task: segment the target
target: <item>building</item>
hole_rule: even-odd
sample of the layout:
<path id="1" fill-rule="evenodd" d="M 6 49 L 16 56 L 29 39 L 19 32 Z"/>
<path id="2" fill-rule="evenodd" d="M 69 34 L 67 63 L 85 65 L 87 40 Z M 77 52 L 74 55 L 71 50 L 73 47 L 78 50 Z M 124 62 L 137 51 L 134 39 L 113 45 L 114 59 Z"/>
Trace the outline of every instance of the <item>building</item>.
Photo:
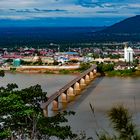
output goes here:
<path id="1" fill-rule="evenodd" d="M 13 66 L 15 67 L 19 67 L 21 64 L 21 60 L 19 59 L 14 59 L 13 62 Z"/>
<path id="2" fill-rule="evenodd" d="M 128 43 L 125 43 L 124 52 L 124 60 L 127 62 L 133 62 L 133 56 L 134 52 L 132 48 L 130 47 L 128 47 Z"/>

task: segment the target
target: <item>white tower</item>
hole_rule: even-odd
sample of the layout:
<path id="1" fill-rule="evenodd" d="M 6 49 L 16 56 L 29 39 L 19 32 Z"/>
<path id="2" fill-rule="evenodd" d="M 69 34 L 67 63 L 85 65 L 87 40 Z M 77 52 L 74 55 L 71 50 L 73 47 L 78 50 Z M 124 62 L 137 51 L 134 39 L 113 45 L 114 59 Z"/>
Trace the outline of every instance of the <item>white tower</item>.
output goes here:
<path id="1" fill-rule="evenodd" d="M 134 53 L 132 48 L 130 47 L 128 47 L 128 43 L 125 43 L 124 52 L 124 60 L 127 62 L 133 62 L 133 55 Z"/>
<path id="2" fill-rule="evenodd" d="M 133 62 L 133 53 L 134 53 L 132 48 L 128 47 L 127 52 L 127 57 L 126 62 Z"/>
<path id="3" fill-rule="evenodd" d="M 128 43 L 125 43 L 124 52 L 124 59 L 126 62 L 127 58 L 127 53 Z"/>

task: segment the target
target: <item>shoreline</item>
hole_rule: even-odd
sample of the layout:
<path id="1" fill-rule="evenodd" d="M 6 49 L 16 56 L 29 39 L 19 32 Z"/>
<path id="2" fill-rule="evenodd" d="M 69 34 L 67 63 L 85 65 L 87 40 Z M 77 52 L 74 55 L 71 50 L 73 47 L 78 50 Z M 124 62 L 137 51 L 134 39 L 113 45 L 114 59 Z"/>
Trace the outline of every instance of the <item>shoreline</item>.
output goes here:
<path id="1" fill-rule="evenodd" d="M 15 73 L 32 74 L 48 74 L 52 75 L 50 74 L 55 75 L 79 75 L 84 71 L 74 70 L 56 70 L 58 71 L 54 70 L 50 71 L 49 70 L 45 71 L 38 70 L 34 71 L 18 71 L 14 70 L 16 71 L 8 70 L 3 71 L 6 73 L 13 73 L 17 74 Z M 117 71 L 115 71 L 115 74 L 109 73 L 111 72 L 106 72 L 102 73 L 98 72 L 97 75 L 98 76 L 114 77 L 140 77 L 140 70 L 137 70 L 137 71 L 130 73 L 132 74 L 128 73 L 128 74 L 122 72 L 122 73 L 117 74 Z"/>
<path id="2" fill-rule="evenodd" d="M 12 67 L 5 68 L 1 69 L 4 70 L 6 72 L 21 73 L 34 74 L 38 73 L 51 74 L 75 74 L 73 75 L 78 74 L 79 74 L 84 71 L 80 71 L 79 69 L 79 65 L 71 65 L 67 66 L 28 66 Z"/>
<path id="3" fill-rule="evenodd" d="M 43 71 L 45 72 L 41 71 L 17 71 L 7 70 L 3 72 L 7 73 L 11 73 L 15 74 L 13 73 L 17 74 L 15 73 L 24 74 L 41 74 L 52 75 L 50 74 L 55 75 L 80 75 L 80 72 L 74 71 L 69 71 L 68 73 L 64 73 L 59 71 Z"/>
<path id="4" fill-rule="evenodd" d="M 117 71 L 105 72 L 105 76 L 110 77 L 140 77 L 140 70 L 137 70 L 135 71 L 128 72 L 124 71 Z"/>

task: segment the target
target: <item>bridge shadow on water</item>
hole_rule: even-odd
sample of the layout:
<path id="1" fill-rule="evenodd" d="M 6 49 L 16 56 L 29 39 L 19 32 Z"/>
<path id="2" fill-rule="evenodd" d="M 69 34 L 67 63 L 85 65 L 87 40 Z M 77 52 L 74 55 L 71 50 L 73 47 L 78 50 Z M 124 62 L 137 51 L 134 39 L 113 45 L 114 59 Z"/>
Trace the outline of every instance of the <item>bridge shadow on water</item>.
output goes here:
<path id="1" fill-rule="evenodd" d="M 74 100 L 67 105 L 67 110 L 76 110 L 74 109 L 79 108 L 77 107 L 81 105 L 80 104 L 91 94 L 94 94 L 94 89 L 99 85 L 97 84 L 101 84 L 100 83 L 104 78 L 104 76 L 100 76 L 102 77 L 98 77 L 89 83 L 90 84 L 86 86 L 81 92 L 81 94 L 76 96 Z"/>

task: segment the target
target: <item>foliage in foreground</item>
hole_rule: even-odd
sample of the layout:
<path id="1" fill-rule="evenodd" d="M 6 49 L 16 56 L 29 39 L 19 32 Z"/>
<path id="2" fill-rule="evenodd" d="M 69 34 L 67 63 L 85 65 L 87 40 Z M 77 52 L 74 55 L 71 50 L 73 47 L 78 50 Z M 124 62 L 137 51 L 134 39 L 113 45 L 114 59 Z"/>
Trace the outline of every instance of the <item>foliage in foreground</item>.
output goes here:
<path id="1" fill-rule="evenodd" d="M 40 139 L 49 140 L 50 136 L 54 136 L 60 139 L 65 139 L 69 138 L 70 139 L 74 139 L 77 135 L 73 133 L 72 134 L 71 127 L 67 125 L 62 124 L 66 122 L 67 122 L 66 115 L 70 115 L 75 113 L 73 112 L 68 112 L 58 113 L 56 116 L 47 118 L 43 116 L 42 110 L 40 107 L 40 103 L 45 102 L 47 99 L 46 94 L 47 93 L 42 91 L 41 86 L 37 85 L 26 88 L 21 90 L 17 90 L 18 86 L 15 84 L 8 84 L 7 87 L 0 87 L 0 139 L 27 139 L 36 140 Z"/>
<path id="2" fill-rule="evenodd" d="M 113 135 L 112 133 L 112 135 L 108 133 L 107 134 L 105 133 L 106 134 L 98 133 L 97 135 L 99 139 L 100 140 L 140 140 L 140 134 L 139 136 L 138 132 L 136 128 L 136 126 L 132 121 L 132 117 L 128 111 L 127 109 L 122 106 L 117 106 L 119 107 L 115 107 L 110 110 L 108 114 L 110 120 L 116 133 Z"/>

